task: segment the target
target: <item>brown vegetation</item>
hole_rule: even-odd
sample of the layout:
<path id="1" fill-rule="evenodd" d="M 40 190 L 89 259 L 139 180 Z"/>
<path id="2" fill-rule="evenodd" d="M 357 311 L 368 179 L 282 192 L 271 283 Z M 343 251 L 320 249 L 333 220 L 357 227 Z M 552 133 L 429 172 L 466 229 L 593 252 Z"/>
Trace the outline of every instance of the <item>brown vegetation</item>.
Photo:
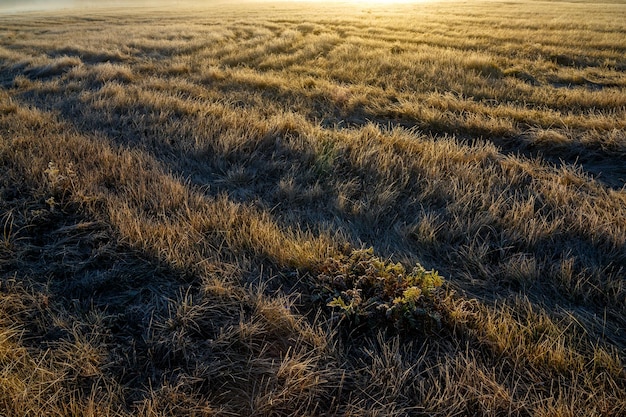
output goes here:
<path id="1" fill-rule="evenodd" d="M 626 415 L 626 166 L 626 5 L 622 2 L 524 2 L 425 3 L 386 7 L 297 3 L 197 6 L 166 11 L 154 8 L 0 15 L 0 415 L 7 416 L 335 415 L 618 416 Z M 414 265 L 436 270 L 446 279 L 442 289 L 424 278 L 428 272 Z M 349 319 L 354 312 L 342 303 L 359 307 L 360 321 Z M 397 324 L 400 312 L 412 325 Z"/>

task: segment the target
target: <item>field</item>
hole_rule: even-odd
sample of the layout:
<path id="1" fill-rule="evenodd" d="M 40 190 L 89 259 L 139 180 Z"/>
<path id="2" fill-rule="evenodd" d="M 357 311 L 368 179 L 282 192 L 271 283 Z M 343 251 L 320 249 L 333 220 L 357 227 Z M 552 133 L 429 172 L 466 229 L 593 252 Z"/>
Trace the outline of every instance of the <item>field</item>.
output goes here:
<path id="1" fill-rule="evenodd" d="M 177 2 L 177 6 L 96 7 L 0 14 L 0 416 L 625 416 L 626 409 L 626 1 L 488 1 L 391 4 L 361 3 Z"/>

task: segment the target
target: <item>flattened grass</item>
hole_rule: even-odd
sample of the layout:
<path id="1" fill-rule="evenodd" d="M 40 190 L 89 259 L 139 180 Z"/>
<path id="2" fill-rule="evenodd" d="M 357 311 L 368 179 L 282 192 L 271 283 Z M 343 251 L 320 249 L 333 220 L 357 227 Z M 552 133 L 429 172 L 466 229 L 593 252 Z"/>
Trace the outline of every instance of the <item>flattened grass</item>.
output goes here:
<path id="1" fill-rule="evenodd" d="M 385 8 L 341 5 L 263 4 L 170 10 L 144 9 L 14 15 L 0 18 L 0 404 L 2 415 L 456 415 L 619 416 L 626 413 L 625 269 L 626 205 L 624 158 L 626 108 L 624 42 L 626 8 L 620 3 L 493 2 L 441 3 Z M 371 246 L 381 258 L 437 269 L 447 280 L 439 299 L 440 326 L 418 334 L 399 332 L 393 326 L 347 329 L 332 308 L 316 298 L 313 284 L 325 260 L 351 249 Z"/>

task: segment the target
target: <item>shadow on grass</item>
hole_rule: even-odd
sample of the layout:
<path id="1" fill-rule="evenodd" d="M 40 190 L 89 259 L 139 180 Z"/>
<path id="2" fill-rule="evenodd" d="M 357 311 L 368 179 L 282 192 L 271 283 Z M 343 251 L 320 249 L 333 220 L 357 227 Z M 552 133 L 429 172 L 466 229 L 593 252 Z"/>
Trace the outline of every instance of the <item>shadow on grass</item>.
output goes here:
<path id="1" fill-rule="evenodd" d="M 537 281 L 526 282 L 492 277 L 480 263 L 488 262 L 496 272 L 512 259 L 530 254 L 545 267 L 560 262 L 565 255 L 561 248 L 568 247 L 578 272 L 590 271 L 615 276 L 620 267 L 626 267 L 626 257 L 614 257 L 624 248 L 612 248 L 613 256 L 605 251 L 591 238 L 572 231 L 561 232 L 558 236 L 544 236 L 531 245 L 522 241 L 505 247 L 499 244 L 505 225 L 495 217 L 478 234 L 456 233 L 431 245 L 415 239 L 405 230 L 426 216 L 440 217 L 445 221 L 448 215 L 448 207 L 455 202 L 449 197 L 434 197 L 429 200 L 415 201 L 421 187 L 417 182 L 404 186 L 387 212 L 371 215 L 376 209 L 372 189 L 386 178 L 374 167 L 356 166 L 347 155 L 334 155 L 324 162 L 324 155 L 314 149 L 295 149 L 286 138 L 299 135 L 298 131 L 277 131 L 260 138 L 251 138 L 236 149 L 224 154 L 206 138 L 204 148 L 190 152 L 188 145 L 194 141 L 194 128 L 181 130 L 175 135 L 158 124 L 159 108 L 149 104 L 137 103 L 133 107 L 109 109 L 107 117 L 102 117 L 102 111 L 79 99 L 78 93 L 69 91 L 61 95 L 29 92 L 21 95 L 22 100 L 30 105 L 57 112 L 81 134 L 102 136 L 117 146 L 136 149 L 145 152 L 207 195 L 216 196 L 225 194 L 233 201 L 252 205 L 271 214 L 275 222 L 285 227 L 344 236 L 355 246 L 373 246 L 380 255 L 418 259 L 427 266 L 436 268 L 446 276 L 474 276 L 471 280 L 458 284 L 473 294 L 496 299 L 518 293 L 526 294 L 545 302 L 578 304 L 577 300 L 566 297 L 553 287 L 553 272 L 542 270 Z M 196 116 L 174 111 L 167 120 L 168 127 L 198 122 Z M 286 93 L 276 98 L 287 103 L 303 97 Z M 487 257 L 477 261 L 471 259 L 478 245 Z M 511 149 L 502 153 L 524 154 L 517 145 L 510 145 Z M 606 301 L 600 298 L 592 302 L 601 310 Z M 386 122 L 390 128 L 405 124 L 396 120 Z M 366 123 L 366 119 L 353 123 L 352 128 L 358 129 Z M 462 142 L 471 140 L 471 136 L 458 135 L 457 139 Z M 351 183 L 348 191 L 341 190 L 343 180 Z M 347 195 L 347 203 L 342 203 L 342 193 Z M 322 112 L 337 111 L 330 106 Z M 373 210 L 358 210 L 369 206 Z"/>
<path id="2" fill-rule="evenodd" d="M 37 227 L 25 229 L 16 247 L 16 263 L 3 266 L 3 276 L 34 281 L 35 285 L 48 286 L 52 299 L 58 299 L 71 316 L 85 317 L 95 310 L 106 318 L 116 361 L 109 367 L 119 380 L 138 390 L 129 394 L 128 403 L 142 399 L 143 388 L 161 383 L 169 374 L 173 383 L 191 381 L 190 391 L 208 395 L 242 383 L 249 390 L 253 384 L 248 380 L 233 382 L 231 371 L 244 375 L 255 370 L 252 358 L 283 360 L 292 347 L 288 338 L 267 339 L 264 327 L 257 326 L 259 346 L 255 346 L 235 330 L 240 323 L 239 309 L 221 309 L 207 301 L 196 304 L 194 288 L 190 298 L 178 296 L 198 277 L 188 277 L 163 261 L 122 245 L 107 226 L 85 216 L 78 207 L 69 206 L 52 210 L 49 203 L 36 201 L 31 209 L 39 213 L 27 221 Z M 270 135 L 251 146 L 226 155 L 207 148 L 199 153 L 187 152 L 182 144 L 165 136 L 146 138 L 145 131 L 153 128 L 147 124 L 124 124 L 124 117 L 106 121 L 84 118 L 80 111 L 72 112 L 72 106 L 79 102 L 64 100 L 50 107 L 61 111 L 59 119 L 90 140 L 105 140 L 118 147 L 144 152 L 182 178 L 190 178 L 190 185 L 211 195 L 228 194 L 236 201 L 257 206 L 272 213 L 272 220 L 284 227 L 290 226 L 314 230 L 324 228 L 341 231 L 356 241 L 384 246 L 385 239 L 393 238 L 395 222 L 408 221 L 420 212 L 402 199 L 397 205 L 413 208 L 393 219 L 382 218 L 375 234 L 371 232 L 372 219 L 340 210 L 331 205 L 337 194 L 325 195 L 312 215 L 308 202 L 283 202 L 279 194 L 273 193 L 284 177 L 311 169 L 310 184 L 317 182 L 330 186 L 337 173 L 353 176 L 366 187 L 380 179 L 378 170 L 352 164 L 348 158 L 337 158 L 326 173 L 315 164 L 316 153 L 297 152 L 278 136 Z M 492 370 L 498 363 L 502 371 L 496 378 L 504 385 L 516 387 L 519 381 L 508 381 L 510 371 L 518 365 L 515 359 L 461 328 L 459 334 L 442 332 L 441 339 L 417 340 L 415 344 L 434 346 L 433 360 L 465 360 L 463 343 L 479 348 L 471 358 L 473 366 Z M 370 369 L 379 358 L 361 345 L 373 335 L 369 333 L 364 338 L 354 337 L 345 349 L 347 357 L 342 369 Z M 71 337 L 69 328 L 51 326 L 50 330 L 32 329 L 30 341 L 35 344 L 56 342 Z M 412 367 L 410 375 L 422 378 L 447 377 L 430 359 Z M 475 236 L 459 236 L 457 241 L 447 242 L 434 252 L 448 262 L 444 253 L 455 250 L 455 246 L 474 241 Z M 161 336 L 171 338 L 152 344 L 146 343 L 153 316 L 158 316 Z M 187 323 L 166 320 L 170 315 L 168 299 L 181 298 L 177 305 Z M 409 403 L 418 405 L 419 385 L 407 384 Z M 337 386 L 331 384 L 318 391 L 317 396 L 332 396 L 337 393 Z M 419 355 L 421 351 L 407 348 L 401 360 Z M 477 402 L 467 407 L 478 415 L 483 411 Z M 44 107 L 39 97 L 31 97 L 30 105 Z M 8 194 L 27 196 L 28 190 L 9 190 Z M 266 374 L 252 376 L 264 382 L 271 373 L 262 368 Z M 271 337 L 285 335 L 282 328 L 274 329 Z M 381 336 L 380 346 L 371 349 L 382 351 L 387 341 Z M 360 386 L 358 381 L 342 380 L 341 384 Z M 232 167 L 236 167 L 237 178 L 227 177 Z M 567 236 L 568 243 L 577 243 L 580 237 Z M 528 294 L 528 287 L 515 290 L 519 294 Z M 495 240 L 496 236 L 485 234 L 484 240 Z M 247 193 L 238 194 L 243 185 L 249 189 Z M 545 242 L 545 249 L 553 249 L 553 243 Z M 544 396 L 552 394 L 547 383 Z M 241 178 L 252 178 L 251 183 L 241 182 Z M 553 294 L 547 292 L 538 304 Z M 452 384 L 446 378 L 441 385 Z M 220 398 L 226 402 L 229 393 Z M 214 376 L 216 367 L 221 374 Z"/>

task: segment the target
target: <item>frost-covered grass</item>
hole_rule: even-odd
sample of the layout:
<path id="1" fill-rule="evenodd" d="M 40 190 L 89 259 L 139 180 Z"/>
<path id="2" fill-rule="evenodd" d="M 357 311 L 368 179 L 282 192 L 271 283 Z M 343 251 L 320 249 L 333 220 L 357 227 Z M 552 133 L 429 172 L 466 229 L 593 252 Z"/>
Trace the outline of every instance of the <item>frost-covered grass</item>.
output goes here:
<path id="1" fill-rule="evenodd" d="M 381 7 L 346 4 L 258 3 L 235 7 L 222 2 L 167 9 L 149 7 L 0 15 L 0 412 L 3 416 L 46 415 L 235 415 L 620 416 L 626 414 L 626 281 L 626 166 L 626 3 L 481 1 L 428 3 Z"/>

